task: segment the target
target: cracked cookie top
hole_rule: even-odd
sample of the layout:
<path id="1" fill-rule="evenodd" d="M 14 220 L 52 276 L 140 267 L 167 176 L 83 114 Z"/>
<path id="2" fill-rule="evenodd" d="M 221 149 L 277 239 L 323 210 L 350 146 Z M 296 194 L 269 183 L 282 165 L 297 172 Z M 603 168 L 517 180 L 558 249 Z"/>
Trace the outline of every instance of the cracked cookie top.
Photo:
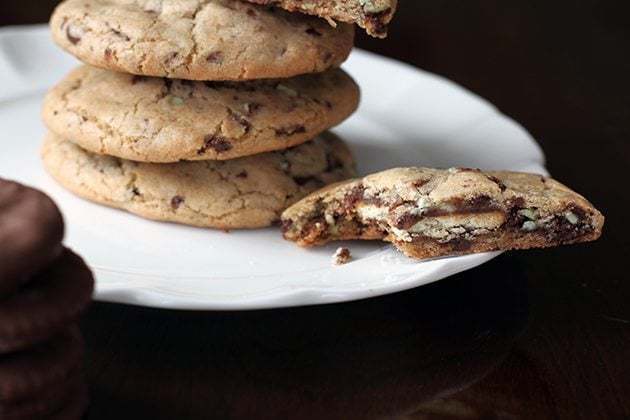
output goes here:
<path id="1" fill-rule="evenodd" d="M 346 145 L 334 135 L 326 133 L 312 141 L 283 151 L 272 152 L 226 161 L 204 161 L 161 164 L 143 163 L 90 153 L 57 135 L 49 134 L 45 140 L 42 153 L 46 169 L 65 187 L 80 196 L 109 206 L 123 209 L 146 218 L 198 226 L 225 229 L 255 228 L 266 227 L 279 220 L 282 211 L 308 194 L 326 185 L 355 176 L 354 161 Z"/>
<path id="2" fill-rule="evenodd" d="M 317 18 L 232 0 L 195 0 L 175 1 L 153 0 L 66 0 L 57 7 L 50 22 L 54 40 L 64 49 L 86 63 L 108 69 L 140 75 L 197 80 L 248 80 L 266 78 L 284 78 L 307 73 L 319 72 L 339 66 L 348 57 L 354 42 L 354 27 L 345 23 L 334 28 Z"/>
<path id="3" fill-rule="evenodd" d="M 138 76 L 108 71 L 88 66 L 82 66 L 72 72 L 49 92 L 44 102 L 43 118 L 50 130 L 71 140 L 89 151 L 138 161 L 153 162 L 176 162 L 182 160 L 226 160 L 294 146 L 309 140 L 343 120 L 354 112 L 359 102 L 359 88 L 350 77 L 340 69 L 283 80 L 265 80 L 245 82 L 198 82 Z"/>
<path id="4" fill-rule="evenodd" d="M 593 240 L 600 236 L 604 218 L 586 199 L 553 179 L 534 174 L 499 171 L 484 172 L 476 169 L 456 168 L 445 170 L 425 168 L 397 168 L 326 188 L 302 200 L 284 212 L 282 219 L 286 238 L 305 246 L 322 244 L 332 240 L 349 239 L 382 239 L 392 242 L 408 255 L 420 258 L 498 250 L 544 247 Z"/>

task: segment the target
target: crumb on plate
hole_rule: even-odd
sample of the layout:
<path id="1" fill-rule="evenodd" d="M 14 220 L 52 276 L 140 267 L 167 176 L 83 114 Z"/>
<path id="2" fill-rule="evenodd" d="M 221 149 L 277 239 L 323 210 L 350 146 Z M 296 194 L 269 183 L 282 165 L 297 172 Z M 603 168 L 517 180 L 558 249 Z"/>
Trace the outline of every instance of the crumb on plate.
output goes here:
<path id="1" fill-rule="evenodd" d="M 344 247 L 339 247 L 333 256 L 333 264 L 336 265 L 343 265 L 349 262 L 352 258 L 351 253 L 349 249 Z"/>

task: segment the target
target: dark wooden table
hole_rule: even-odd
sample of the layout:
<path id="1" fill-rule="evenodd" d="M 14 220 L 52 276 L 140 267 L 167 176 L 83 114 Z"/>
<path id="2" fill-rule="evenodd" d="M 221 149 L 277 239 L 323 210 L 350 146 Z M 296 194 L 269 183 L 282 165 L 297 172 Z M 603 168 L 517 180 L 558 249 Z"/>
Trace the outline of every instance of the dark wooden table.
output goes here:
<path id="1" fill-rule="evenodd" d="M 133 413 L 138 418 L 343 418 L 477 419 L 484 418 L 615 419 L 630 418 L 630 285 L 625 265 L 630 254 L 630 201 L 627 189 L 630 154 L 630 28 L 627 1 L 507 1 L 404 0 L 388 41 L 358 40 L 362 47 L 401 59 L 453 79 L 491 100 L 503 111 L 525 125 L 543 145 L 552 174 L 589 197 L 608 217 L 604 239 L 591 245 L 505 255 L 481 267 L 427 287 L 372 300 L 321 307 L 242 313 L 179 313 L 96 303 L 82 324 L 88 347 L 87 369 L 94 399 L 89 419 L 110 419 Z M 0 24 L 44 21 L 53 1 L 24 0 L 3 5 Z"/>

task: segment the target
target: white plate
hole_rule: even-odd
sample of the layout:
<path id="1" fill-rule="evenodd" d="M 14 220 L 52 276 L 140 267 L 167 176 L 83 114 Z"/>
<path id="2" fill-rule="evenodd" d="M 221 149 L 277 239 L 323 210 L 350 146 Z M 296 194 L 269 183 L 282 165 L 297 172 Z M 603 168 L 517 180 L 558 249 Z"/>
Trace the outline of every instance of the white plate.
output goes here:
<path id="1" fill-rule="evenodd" d="M 409 260 L 382 243 L 349 243 L 355 260 L 346 266 L 332 267 L 331 257 L 338 244 L 312 250 L 303 250 L 282 239 L 277 229 L 227 233 L 148 221 L 123 212 L 102 207 L 74 197 L 55 184 L 44 172 L 39 160 L 38 148 L 44 132 L 39 113 L 43 90 L 61 78 L 76 62 L 53 46 L 45 27 L 7 28 L 0 31 L 0 124 L 1 130 L 0 176 L 17 180 L 44 190 L 60 205 L 67 222 L 67 244 L 83 255 L 96 274 L 97 282 L 96 298 L 100 300 L 163 308 L 184 309 L 243 310 L 341 302 L 387 294 L 427 284 L 482 264 L 498 254 L 492 253 L 420 262 Z M 545 174 L 543 153 L 531 137 L 520 125 L 498 112 L 491 104 L 447 80 L 401 63 L 362 51 L 355 51 L 345 66 L 363 88 L 363 102 L 357 114 L 335 130 L 350 143 L 363 174 L 398 166 L 424 165 L 442 167 L 459 166 L 530 171 Z"/>

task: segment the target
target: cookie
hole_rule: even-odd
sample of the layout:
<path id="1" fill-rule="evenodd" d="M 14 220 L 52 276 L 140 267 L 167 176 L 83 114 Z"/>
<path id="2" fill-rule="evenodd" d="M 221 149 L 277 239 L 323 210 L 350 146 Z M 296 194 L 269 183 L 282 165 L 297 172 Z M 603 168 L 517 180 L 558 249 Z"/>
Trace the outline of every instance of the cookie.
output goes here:
<path id="1" fill-rule="evenodd" d="M 397 0 L 276 0 L 246 0 L 252 3 L 266 5 L 273 5 L 292 12 L 299 12 L 321 17 L 327 20 L 334 26 L 336 21 L 350 23 L 355 23 L 366 30 L 371 36 L 384 39 L 387 35 L 387 27 L 396 12 L 397 4 Z"/>
<path id="2" fill-rule="evenodd" d="M 43 193 L 16 183 L 0 179 L 0 245 L 0 300 L 14 292 L 36 273 L 61 254 L 62 248 L 61 243 L 64 232 L 64 226 L 61 214 L 55 204 Z"/>
<path id="3" fill-rule="evenodd" d="M 89 397 L 88 388 L 85 383 L 78 383 L 71 395 L 71 399 L 60 409 L 49 416 L 48 417 L 49 420 L 78 420 L 83 419 L 89 405 Z"/>
<path id="4" fill-rule="evenodd" d="M 0 417 L 4 420 L 31 420 L 37 418 L 61 418 L 67 420 L 80 418 L 85 409 L 84 403 L 86 383 L 80 368 L 78 368 L 67 377 L 56 383 L 47 385 L 47 388 L 38 390 L 27 398 L 22 400 L 5 404 L 0 403 Z M 56 417 L 64 413 L 69 413 L 69 408 L 81 404 L 83 407 L 80 412 L 72 416 L 60 417 Z"/>
<path id="5" fill-rule="evenodd" d="M 50 130 L 71 140 L 87 150 L 131 160 L 150 162 L 177 162 L 181 160 L 224 160 L 282 149 L 303 143 L 347 118 L 358 107 L 359 89 L 350 76 L 341 70 L 336 70 L 279 81 L 227 82 L 197 82 L 133 76 L 84 66 L 75 70 L 47 95 L 44 104 L 43 117 Z"/>
<path id="6" fill-rule="evenodd" d="M 287 78 L 302 74 L 319 72 L 338 67 L 348 57 L 354 42 L 354 26 L 344 24 L 333 28 L 321 19 L 232 0 L 199 0 L 177 1 L 143 0 L 66 0 L 57 7 L 50 21 L 53 38 L 58 45 L 84 62 L 99 67 L 132 74 L 194 80 L 249 80 L 265 78 Z"/>
<path id="7" fill-rule="evenodd" d="M 83 358 L 84 344 L 77 326 L 68 327 L 49 341 L 28 350 L 12 354 L 4 355 L 0 359 L 0 414 L 8 412 L 11 408 L 15 413 L 19 407 L 31 406 L 38 395 L 41 401 L 52 400 L 55 395 L 55 389 L 65 385 L 74 385 L 81 369 Z"/>
<path id="8" fill-rule="evenodd" d="M 43 147 L 43 160 L 48 172 L 62 185 L 79 196 L 105 205 L 122 209 L 146 218 L 203 227 L 230 229 L 266 227 L 277 221 L 282 211 L 301 198 L 325 185 L 351 177 L 355 174 L 353 158 L 343 142 L 329 134 L 291 149 L 226 161 L 183 162 L 166 164 L 140 163 L 91 153 L 53 134 L 48 134 Z"/>
<path id="9" fill-rule="evenodd" d="M 284 237 L 303 246 L 319 245 L 333 240 L 360 239 L 389 241 L 409 257 L 421 259 L 435 257 L 501 250 L 540 248 L 597 240 L 601 234 L 605 218 L 588 201 L 555 180 L 538 175 L 512 172 L 486 172 L 470 169 L 457 169 L 399 168 L 371 175 L 362 179 L 341 183 L 315 193 L 291 207 L 282 216 Z"/>
<path id="10" fill-rule="evenodd" d="M 0 302 L 0 354 L 12 352 L 31 346 L 36 343 L 44 341 L 57 333 L 70 323 L 75 321 L 90 303 L 94 285 L 94 281 L 91 273 L 80 257 L 68 250 L 64 250 L 61 256 L 48 267 L 42 271 L 16 293 Z"/>

